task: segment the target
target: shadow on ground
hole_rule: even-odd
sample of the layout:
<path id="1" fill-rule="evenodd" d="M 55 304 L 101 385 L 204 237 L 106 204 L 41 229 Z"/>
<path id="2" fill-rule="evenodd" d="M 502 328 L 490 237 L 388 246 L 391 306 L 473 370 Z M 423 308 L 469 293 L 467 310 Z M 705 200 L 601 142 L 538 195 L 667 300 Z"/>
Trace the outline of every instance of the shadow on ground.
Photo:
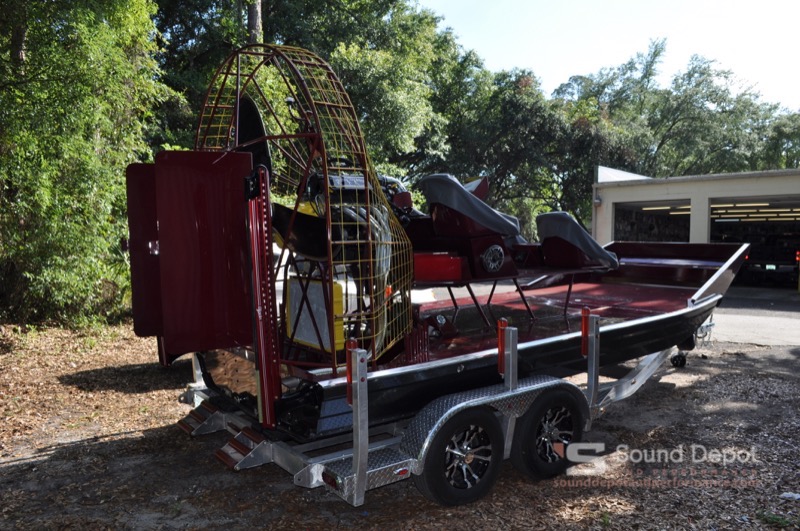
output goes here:
<path id="1" fill-rule="evenodd" d="M 174 362 L 168 369 L 155 363 L 147 363 L 104 367 L 62 375 L 58 377 L 59 381 L 65 385 L 74 387 L 82 391 L 93 392 L 103 390 L 116 391 L 126 393 L 146 393 L 154 390 L 165 389 L 181 389 L 185 387 L 187 382 L 191 380 L 192 372 L 191 360 L 185 359 Z"/>

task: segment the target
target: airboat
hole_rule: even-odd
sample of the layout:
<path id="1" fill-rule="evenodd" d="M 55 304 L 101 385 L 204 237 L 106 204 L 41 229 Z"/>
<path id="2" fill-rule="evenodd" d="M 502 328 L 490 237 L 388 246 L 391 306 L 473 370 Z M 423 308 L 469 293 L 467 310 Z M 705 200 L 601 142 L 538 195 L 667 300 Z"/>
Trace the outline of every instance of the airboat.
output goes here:
<path id="1" fill-rule="evenodd" d="M 601 246 L 565 212 L 544 213 L 537 219 L 539 242 L 523 239 L 517 220 L 486 205 L 487 178 L 464 184 L 448 173 L 425 176 L 416 184 L 426 198 L 427 214 L 416 208 L 404 183 L 374 171 L 355 111 L 341 82 L 324 61 L 309 51 L 285 46 L 253 45 L 236 51 L 215 73 L 201 113 L 193 151 L 162 151 L 152 164 L 132 164 L 127 172 L 134 329 L 139 336 L 156 336 L 160 363 L 170 365 L 180 356 L 192 354 L 195 380 L 188 393 L 196 408 L 181 424 L 194 435 L 225 428 L 238 436 L 220 456 L 234 468 L 279 461 L 304 486 L 326 485 L 354 500 L 347 470 L 339 474 L 331 463 L 356 459 L 360 431 L 372 438 L 382 431 L 395 445 L 367 442 L 365 452 L 390 450 L 401 457 L 391 473 L 365 465 L 360 490 L 386 483 L 377 477 L 421 477 L 421 491 L 445 504 L 475 500 L 475 486 L 496 469 L 496 458 L 457 479 L 449 464 L 429 474 L 423 463 L 440 427 L 461 414 L 471 419 L 461 435 L 489 439 L 490 452 L 523 463 L 538 459 L 534 473 L 563 460 L 553 444 L 576 441 L 590 412 L 571 386 L 566 392 L 571 403 L 547 443 L 522 441 L 496 448 L 498 434 L 508 442 L 515 437 L 507 419 L 525 419 L 542 409 L 541 399 L 552 386 L 562 390 L 562 378 L 587 371 L 587 314 L 597 323 L 591 356 L 601 368 L 672 349 L 673 364 L 682 365 L 698 330 L 709 320 L 745 258 L 747 245 L 621 242 Z M 514 378 L 528 386 L 512 392 L 526 406 L 510 414 L 474 396 L 497 396 L 509 376 L 497 364 L 509 346 L 498 338 L 498 321 L 502 330 L 513 329 Z M 320 440 L 351 446 L 334 460 L 298 459 L 286 448 L 320 448 Z M 445 402 L 454 406 L 436 410 L 437 430 L 428 425 L 419 437 L 420 418 Z M 353 376 L 356 357 L 362 365 L 361 376 Z"/>

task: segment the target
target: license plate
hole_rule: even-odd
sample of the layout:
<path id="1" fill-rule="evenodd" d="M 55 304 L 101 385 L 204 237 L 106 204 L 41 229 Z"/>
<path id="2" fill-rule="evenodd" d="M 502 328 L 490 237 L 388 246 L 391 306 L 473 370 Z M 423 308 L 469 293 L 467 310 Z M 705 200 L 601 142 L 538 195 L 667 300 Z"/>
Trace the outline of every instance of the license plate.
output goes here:
<path id="1" fill-rule="evenodd" d="M 775 270 L 777 269 L 776 265 L 772 264 L 767 264 L 765 268 L 767 269 L 765 270 Z"/>

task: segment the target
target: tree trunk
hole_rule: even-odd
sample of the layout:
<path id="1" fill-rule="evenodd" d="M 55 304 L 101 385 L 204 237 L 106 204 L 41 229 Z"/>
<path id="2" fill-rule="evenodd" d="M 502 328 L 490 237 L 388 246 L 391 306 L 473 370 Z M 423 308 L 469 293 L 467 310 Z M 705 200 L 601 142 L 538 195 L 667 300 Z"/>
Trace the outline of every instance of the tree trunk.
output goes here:
<path id="1" fill-rule="evenodd" d="M 251 0 L 248 5 L 248 43 L 251 44 L 262 43 L 264 34 L 263 30 L 262 13 L 262 0 Z"/>
<path id="2" fill-rule="evenodd" d="M 27 22 L 27 10 L 25 4 L 23 3 L 17 6 L 18 11 L 11 13 L 11 30 L 9 51 L 11 64 L 14 66 L 16 74 L 21 76 L 26 57 L 26 43 L 28 27 Z"/>

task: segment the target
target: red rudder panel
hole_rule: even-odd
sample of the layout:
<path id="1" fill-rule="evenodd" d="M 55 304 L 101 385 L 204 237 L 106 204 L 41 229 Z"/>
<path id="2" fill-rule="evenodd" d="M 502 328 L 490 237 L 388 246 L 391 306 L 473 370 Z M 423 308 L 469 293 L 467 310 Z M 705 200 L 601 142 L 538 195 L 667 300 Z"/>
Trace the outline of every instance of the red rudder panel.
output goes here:
<path id="1" fill-rule="evenodd" d="M 189 352 L 252 345 L 252 338 L 249 251 L 247 227 L 247 207 L 244 192 L 244 179 L 252 170 L 250 153 L 181 151 L 159 153 L 155 166 L 161 290 L 162 298 L 164 348 L 170 360 Z"/>
<path id="2" fill-rule="evenodd" d="M 126 172 L 130 262 L 131 272 L 132 306 L 134 321 L 134 332 L 139 336 L 159 336 L 163 334 L 160 270 L 158 251 L 158 228 L 155 179 L 155 166 L 151 164 L 130 164 Z"/>

